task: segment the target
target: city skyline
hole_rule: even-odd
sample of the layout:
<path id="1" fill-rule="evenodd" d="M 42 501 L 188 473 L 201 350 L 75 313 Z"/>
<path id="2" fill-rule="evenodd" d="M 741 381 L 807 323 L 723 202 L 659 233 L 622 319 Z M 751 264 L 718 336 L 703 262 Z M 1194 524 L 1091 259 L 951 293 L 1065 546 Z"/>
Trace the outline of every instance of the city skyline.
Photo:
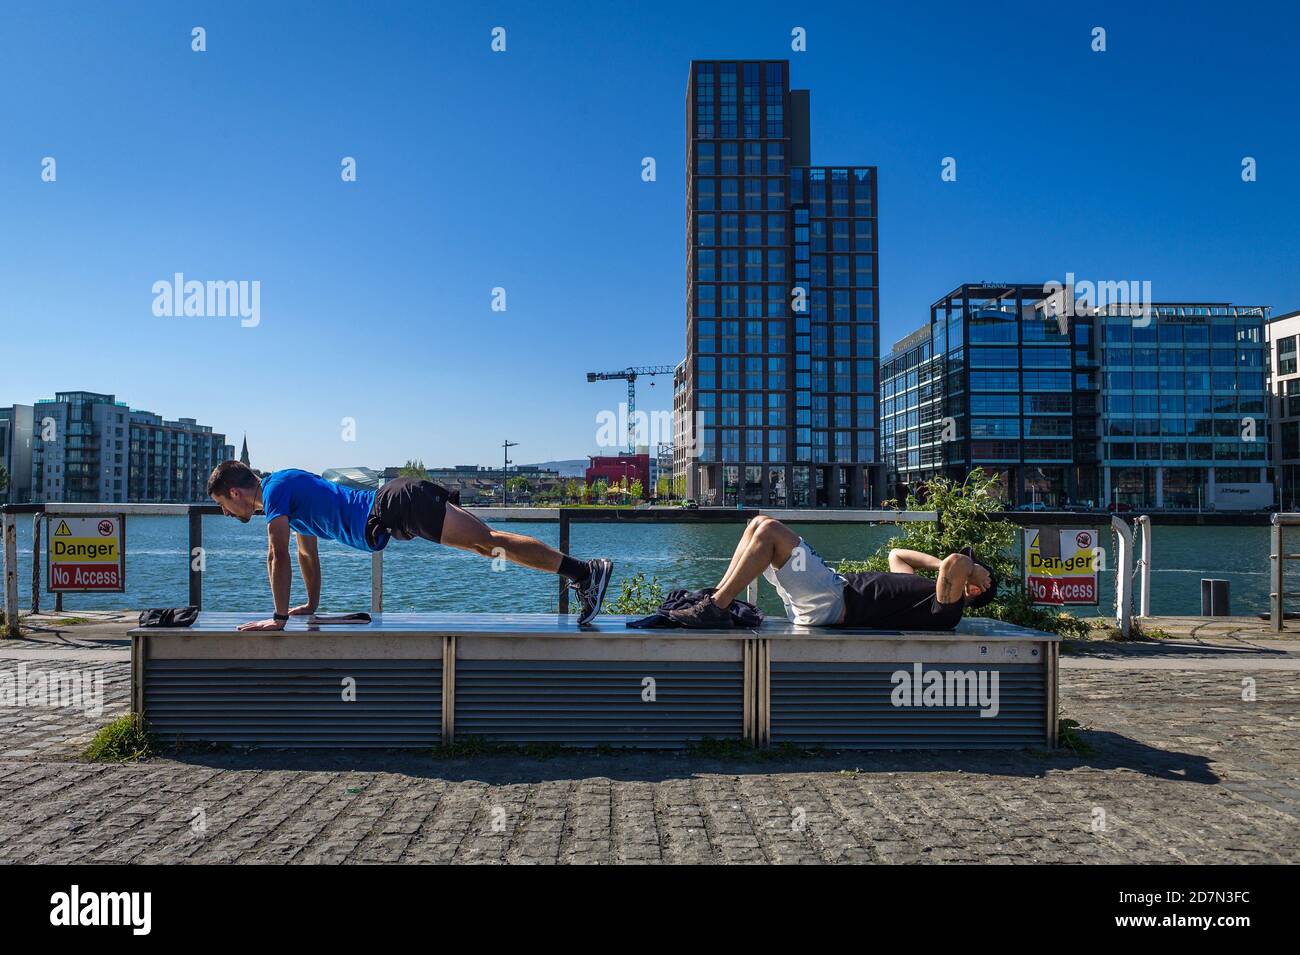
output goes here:
<path id="1" fill-rule="evenodd" d="M 1252 301 L 1283 315 L 1299 306 L 1300 241 L 1285 212 L 1300 206 L 1286 40 L 1297 14 L 1279 4 L 1250 19 L 1196 4 L 1175 24 L 1118 6 L 1048 12 L 1024 5 L 998 19 L 963 10 L 863 12 L 836 4 L 809 15 L 772 4 L 703 11 L 679 3 L 648 24 L 608 11 L 425 11 L 397 4 L 380 20 L 355 11 L 318 18 L 237 5 L 212 13 L 145 5 L 130 19 L 99 11 L 15 17 L 0 46 L 11 146 L 0 159 L 0 194 L 10 224 L 0 265 L 10 343 L 2 404 L 29 403 L 66 389 L 122 394 L 143 408 L 180 409 L 233 438 L 247 433 L 258 467 L 380 465 L 411 459 L 492 464 L 503 438 L 524 442 L 514 459 L 536 462 L 618 451 L 596 446 L 597 417 L 624 399 L 619 383 L 587 384 L 585 372 L 683 359 L 684 88 L 691 59 L 789 59 L 793 85 L 810 91 L 812 155 L 817 164 L 871 163 L 879 174 L 879 356 L 926 318 L 930 304 L 960 282 L 1038 276 L 1151 281 L 1157 301 Z M 179 274 L 203 282 L 259 282 L 259 320 L 155 315 L 155 284 Z M 639 408 L 669 410 L 672 387 L 640 382 Z M 38 102 L 13 94 L 33 75 L 48 77 Z M 190 49 L 194 25 L 206 27 L 207 51 Z M 793 28 L 806 29 L 807 53 L 790 50 Z M 159 63 L 189 82 L 156 84 Z M 491 51 L 492 28 L 506 28 L 506 51 Z M 1106 28 L 1106 52 L 1091 50 L 1093 27 Z M 356 158 L 356 182 L 339 177 L 344 158 Z M 1257 161 L 1257 181 L 1242 181 L 1243 158 Z M 506 290 L 507 311 L 491 311 L 494 288 Z M 41 181 L 46 156 L 57 161 L 55 181 Z M 955 158 L 956 181 L 941 179 L 944 158 Z M 644 157 L 654 158 L 655 181 L 643 181 Z"/>

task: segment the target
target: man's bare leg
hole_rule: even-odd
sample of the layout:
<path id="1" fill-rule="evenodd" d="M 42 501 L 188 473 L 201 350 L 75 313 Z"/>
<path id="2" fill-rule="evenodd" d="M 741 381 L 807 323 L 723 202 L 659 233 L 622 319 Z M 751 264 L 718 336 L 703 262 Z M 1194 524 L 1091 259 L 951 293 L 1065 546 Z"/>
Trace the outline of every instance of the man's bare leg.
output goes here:
<path id="1" fill-rule="evenodd" d="M 551 573 L 558 573 L 562 556 L 561 552 L 534 538 L 495 529 L 456 505 L 447 504 L 441 539 L 442 544 L 482 555 L 490 558 L 501 557 L 521 566 Z"/>
<path id="2" fill-rule="evenodd" d="M 732 573 L 749 543 L 754 533 L 760 525 L 770 519 L 762 514 L 748 522 L 737 546 L 734 550 L 727 570 L 723 577 L 723 581 Z"/>
<path id="3" fill-rule="evenodd" d="M 728 571 L 719 584 L 712 599 L 718 605 L 725 608 L 769 566 L 780 568 L 784 565 L 799 542 L 799 536 L 773 518 L 761 516 L 752 521 L 737 548 Z"/>

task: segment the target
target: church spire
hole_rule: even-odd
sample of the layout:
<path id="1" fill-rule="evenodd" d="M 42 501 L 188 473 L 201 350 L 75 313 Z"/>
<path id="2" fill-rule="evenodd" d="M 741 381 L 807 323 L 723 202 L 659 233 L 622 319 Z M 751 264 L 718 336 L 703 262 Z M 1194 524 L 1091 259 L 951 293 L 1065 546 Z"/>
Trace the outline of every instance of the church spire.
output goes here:
<path id="1" fill-rule="evenodd" d="M 243 440 L 241 453 L 240 454 L 240 462 L 246 466 L 250 466 L 250 461 L 247 443 L 247 437 L 245 432 Z"/>

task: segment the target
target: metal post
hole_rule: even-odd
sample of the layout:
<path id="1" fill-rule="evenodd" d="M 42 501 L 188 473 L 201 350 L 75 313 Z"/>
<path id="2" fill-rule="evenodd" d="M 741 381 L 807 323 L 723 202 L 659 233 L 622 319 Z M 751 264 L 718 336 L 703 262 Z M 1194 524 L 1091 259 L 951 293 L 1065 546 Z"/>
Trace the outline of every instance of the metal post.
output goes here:
<path id="1" fill-rule="evenodd" d="M 1270 627 L 1273 632 L 1283 631 L 1284 609 L 1283 587 L 1284 575 L 1283 529 L 1276 513 L 1271 518 L 1270 611 Z"/>
<path id="2" fill-rule="evenodd" d="M 568 554 L 570 547 L 570 516 L 568 510 L 562 507 L 559 510 L 559 549 L 562 554 Z M 569 590 L 568 583 L 561 575 L 559 582 L 558 613 L 565 616 L 569 610 Z"/>
<path id="3" fill-rule="evenodd" d="M 43 515 L 38 513 L 33 516 L 33 545 L 31 613 L 36 614 L 40 612 L 41 554 L 41 540 Z"/>
<path id="4" fill-rule="evenodd" d="M 16 515 L 9 513 L 3 513 L 3 534 L 5 593 L 5 636 L 15 638 L 20 635 L 19 624 L 18 581 L 16 527 Z"/>
<path id="5" fill-rule="evenodd" d="M 383 550 L 372 552 L 371 575 L 372 579 L 371 612 L 378 614 L 383 612 Z"/>
<path id="6" fill-rule="evenodd" d="M 1116 588 L 1116 622 L 1122 638 L 1127 639 L 1131 634 L 1132 596 L 1132 548 L 1133 544 L 1131 530 L 1127 522 L 1113 514 L 1111 523 L 1118 540 L 1118 550 Z"/>
<path id="7" fill-rule="evenodd" d="M 206 563 L 202 548 L 202 513 L 192 508 L 188 511 L 189 561 L 188 579 L 189 583 L 189 605 L 202 609 L 202 569 Z"/>
<path id="8" fill-rule="evenodd" d="M 1140 608 L 1139 617 L 1144 618 L 1148 617 L 1150 613 L 1150 587 L 1152 528 L 1150 517 L 1145 515 L 1136 518 L 1141 532 L 1142 546 L 1142 556 L 1140 565 L 1139 592 L 1139 598 Z"/>

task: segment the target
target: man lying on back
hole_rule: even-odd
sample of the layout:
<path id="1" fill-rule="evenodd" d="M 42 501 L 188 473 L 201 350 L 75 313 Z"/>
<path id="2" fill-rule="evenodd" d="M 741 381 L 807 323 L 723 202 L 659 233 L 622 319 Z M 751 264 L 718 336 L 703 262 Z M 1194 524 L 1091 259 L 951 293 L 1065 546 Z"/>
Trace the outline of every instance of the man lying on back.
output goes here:
<path id="1" fill-rule="evenodd" d="M 668 616 L 683 626 L 702 629 L 729 628 L 733 620 L 727 608 L 761 573 L 776 589 L 792 623 L 809 626 L 836 626 L 899 630 L 951 630 L 960 622 L 964 610 L 982 607 L 994 598 L 997 584 L 989 569 L 966 554 L 952 554 L 942 559 L 916 551 L 894 548 L 889 555 L 890 572 L 836 573 L 800 536 L 771 517 L 758 516 L 748 524 L 727 571 L 713 594 L 690 606 L 668 612 Z M 918 576 L 917 570 L 937 571 L 937 578 Z"/>

